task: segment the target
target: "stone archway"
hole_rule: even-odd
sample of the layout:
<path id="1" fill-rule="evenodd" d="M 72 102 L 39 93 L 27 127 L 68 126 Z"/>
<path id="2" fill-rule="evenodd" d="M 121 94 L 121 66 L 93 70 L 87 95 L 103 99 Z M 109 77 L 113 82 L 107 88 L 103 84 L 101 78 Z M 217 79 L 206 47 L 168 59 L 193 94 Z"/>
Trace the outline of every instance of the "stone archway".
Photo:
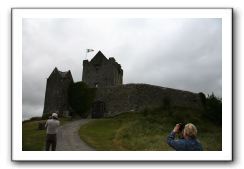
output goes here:
<path id="1" fill-rule="evenodd" d="M 94 118 L 100 118 L 104 117 L 104 115 L 106 110 L 105 103 L 101 101 L 95 101 L 92 105 L 91 117 Z"/>

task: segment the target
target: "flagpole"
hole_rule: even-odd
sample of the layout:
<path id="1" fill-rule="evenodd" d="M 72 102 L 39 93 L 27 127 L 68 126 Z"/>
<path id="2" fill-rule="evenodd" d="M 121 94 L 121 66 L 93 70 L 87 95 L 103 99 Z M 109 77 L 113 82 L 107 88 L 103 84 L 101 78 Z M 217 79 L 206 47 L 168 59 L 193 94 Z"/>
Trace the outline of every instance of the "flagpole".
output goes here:
<path id="1" fill-rule="evenodd" d="M 87 53 L 95 51 L 92 49 L 86 49 L 86 61 L 87 59 Z"/>

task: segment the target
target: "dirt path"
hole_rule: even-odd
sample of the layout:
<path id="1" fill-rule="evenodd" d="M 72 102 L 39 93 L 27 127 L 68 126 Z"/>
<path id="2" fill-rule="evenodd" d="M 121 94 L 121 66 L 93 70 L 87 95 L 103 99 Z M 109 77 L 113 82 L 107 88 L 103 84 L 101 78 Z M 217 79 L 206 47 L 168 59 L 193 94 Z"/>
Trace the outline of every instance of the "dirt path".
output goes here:
<path id="1" fill-rule="evenodd" d="M 83 119 L 71 122 L 70 122 L 60 127 L 58 131 L 57 138 L 57 144 L 56 151 L 94 151 L 96 150 L 88 146 L 85 142 L 80 139 L 79 134 L 79 130 L 80 126 L 91 120 L 88 119 Z"/>

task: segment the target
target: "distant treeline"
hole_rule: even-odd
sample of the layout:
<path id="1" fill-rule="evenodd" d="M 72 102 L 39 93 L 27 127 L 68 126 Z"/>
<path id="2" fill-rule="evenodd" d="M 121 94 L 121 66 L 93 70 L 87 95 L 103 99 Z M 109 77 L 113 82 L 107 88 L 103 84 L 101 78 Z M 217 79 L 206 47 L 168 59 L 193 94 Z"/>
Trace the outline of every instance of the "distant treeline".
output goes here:
<path id="1" fill-rule="evenodd" d="M 213 92 L 211 95 L 207 95 L 207 98 L 203 93 L 199 93 L 199 95 L 202 101 L 204 107 L 204 111 L 203 113 L 204 117 L 205 117 L 214 122 L 221 125 L 222 123 L 222 99 L 215 96 Z"/>

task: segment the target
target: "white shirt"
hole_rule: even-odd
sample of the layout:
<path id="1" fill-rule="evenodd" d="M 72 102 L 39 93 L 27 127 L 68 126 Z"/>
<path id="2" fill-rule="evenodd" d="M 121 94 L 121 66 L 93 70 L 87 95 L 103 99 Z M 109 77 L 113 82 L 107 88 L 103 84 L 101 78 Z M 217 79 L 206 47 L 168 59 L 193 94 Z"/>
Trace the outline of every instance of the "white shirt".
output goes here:
<path id="1" fill-rule="evenodd" d="M 48 120 L 47 121 L 45 125 L 45 126 L 47 129 L 47 134 L 57 134 L 58 128 L 60 124 L 60 122 L 58 120 L 50 119 Z"/>

